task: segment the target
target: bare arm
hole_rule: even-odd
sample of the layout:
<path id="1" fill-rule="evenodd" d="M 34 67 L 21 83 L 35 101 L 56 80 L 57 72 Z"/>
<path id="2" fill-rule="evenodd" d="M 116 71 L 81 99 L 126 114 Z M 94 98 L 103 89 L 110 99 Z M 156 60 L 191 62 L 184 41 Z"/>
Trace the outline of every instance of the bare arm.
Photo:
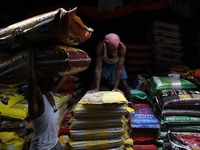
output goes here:
<path id="1" fill-rule="evenodd" d="M 54 87 L 52 91 L 52 93 L 56 92 L 63 84 L 66 80 L 68 77 L 66 74 L 65 76 L 61 76 L 55 83 Z"/>
<path id="2" fill-rule="evenodd" d="M 27 99 L 29 103 L 29 114 L 31 118 L 36 118 L 42 113 L 44 109 L 42 106 L 44 106 L 43 103 L 42 97 L 40 93 L 38 91 L 37 80 L 36 76 L 35 59 L 35 52 L 32 44 L 30 40 L 26 38 L 22 30 L 23 29 L 15 29 L 13 32 L 13 37 L 15 38 L 15 42 L 19 43 L 19 44 L 28 49 L 28 58 L 27 62 L 28 80 L 28 86 Z"/>
<path id="3" fill-rule="evenodd" d="M 119 49 L 118 54 L 119 58 L 116 70 L 115 79 L 114 88 L 113 86 L 113 91 L 118 91 L 119 84 L 121 79 L 122 69 L 122 68 L 124 64 L 126 52 L 126 46 L 122 43 L 121 47 Z"/>
<path id="4" fill-rule="evenodd" d="M 102 68 L 102 64 L 103 50 L 103 42 L 102 42 L 97 46 L 96 55 L 96 63 L 95 72 L 94 85 L 94 89 L 92 91 L 94 92 L 99 91 L 101 78 Z"/>
<path id="5" fill-rule="evenodd" d="M 29 103 L 29 114 L 32 119 L 34 119 L 38 117 L 43 113 L 44 109 L 44 104 L 43 100 L 42 95 L 39 91 L 39 88 L 37 84 L 37 75 L 36 71 L 35 54 L 35 49 L 34 51 L 32 43 L 29 43 L 27 47 L 28 49 L 28 92 L 27 99 Z"/>
<path id="6" fill-rule="evenodd" d="M 36 72 L 35 57 L 35 53 L 33 49 L 32 44 L 29 44 L 27 48 L 28 48 L 28 95 L 29 95 L 28 99 L 29 103 L 34 103 L 35 101 L 35 95 L 37 95 L 37 81 Z"/>

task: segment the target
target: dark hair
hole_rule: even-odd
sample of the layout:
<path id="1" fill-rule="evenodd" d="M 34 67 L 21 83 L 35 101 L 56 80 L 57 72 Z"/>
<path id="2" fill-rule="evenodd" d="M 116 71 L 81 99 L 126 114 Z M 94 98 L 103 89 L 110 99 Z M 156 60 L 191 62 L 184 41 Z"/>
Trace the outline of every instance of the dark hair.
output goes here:
<path id="1" fill-rule="evenodd" d="M 47 77 L 43 77 L 38 80 L 37 85 L 39 86 L 40 90 L 47 91 L 51 91 L 53 88 L 54 82 L 54 78 L 51 76 L 45 76 Z"/>

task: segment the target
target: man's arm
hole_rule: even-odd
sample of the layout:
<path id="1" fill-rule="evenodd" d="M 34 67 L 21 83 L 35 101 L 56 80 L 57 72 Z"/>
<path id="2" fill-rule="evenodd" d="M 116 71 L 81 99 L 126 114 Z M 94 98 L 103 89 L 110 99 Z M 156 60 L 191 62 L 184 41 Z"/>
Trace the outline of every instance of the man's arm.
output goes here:
<path id="1" fill-rule="evenodd" d="M 67 79 L 68 77 L 68 75 L 63 76 L 59 77 L 59 78 L 55 83 L 54 87 L 52 91 L 52 93 L 56 92 L 64 83 Z"/>
<path id="2" fill-rule="evenodd" d="M 116 70 L 115 79 L 114 88 L 113 86 L 113 91 L 119 91 L 118 86 L 119 88 L 120 79 L 121 81 L 122 68 L 124 64 L 126 52 L 126 46 L 122 43 L 121 47 L 119 49 L 118 54 L 119 58 Z"/>
<path id="3" fill-rule="evenodd" d="M 35 51 L 33 47 L 32 43 L 29 43 L 27 47 L 28 49 L 28 66 L 27 64 L 28 72 L 28 88 L 27 99 L 29 103 L 29 114 L 32 119 L 38 118 L 43 112 L 44 110 L 44 104 L 42 96 L 42 94 L 39 90 L 39 88 L 37 84 L 38 78 L 37 80 L 36 64 L 35 55 Z"/>
<path id="4" fill-rule="evenodd" d="M 36 74 L 35 56 L 35 51 L 33 47 L 32 42 L 27 38 L 25 36 L 22 29 L 18 29 L 18 28 L 13 31 L 13 38 L 16 40 L 14 41 L 18 43 L 22 46 L 26 48 L 27 48 L 28 52 L 28 56 L 27 65 L 28 76 L 27 80 L 28 82 L 28 86 L 27 99 L 29 103 L 29 114 L 31 118 L 37 118 L 41 113 L 44 109 L 42 106 L 43 106 L 42 96 L 38 94 L 38 90 Z"/>
<path id="5" fill-rule="evenodd" d="M 90 91 L 95 92 L 99 91 L 101 78 L 102 70 L 102 65 L 103 49 L 103 42 L 102 42 L 97 46 L 96 55 L 96 60 L 95 75 L 93 83 L 94 81 L 94 87 L 92 88 L 95 88 Z"/>
<path id="6" fill-rule="evenodd" d="M 36 71 L 35 64 L 35 56 L 33 46 L 30 40 L 27 38 L 25 36 L 22 29 L 18 28 L 16 28 L 13 32 L 13 34 L 12 35 L 15 40 L 15 42 L 19 44 L 23 47 L 27 48 L 28 52 L 27 59 L 27 63 L 28 79 L 28 91 L 31 91 L 27 93 L 29 93 L 29 97 L 30 99 L 27 100 L 30 102 L 32 102 L 32 100 L 36 100 L 32 98 L 32 97 L 36 95 L 37 87 Z"/>

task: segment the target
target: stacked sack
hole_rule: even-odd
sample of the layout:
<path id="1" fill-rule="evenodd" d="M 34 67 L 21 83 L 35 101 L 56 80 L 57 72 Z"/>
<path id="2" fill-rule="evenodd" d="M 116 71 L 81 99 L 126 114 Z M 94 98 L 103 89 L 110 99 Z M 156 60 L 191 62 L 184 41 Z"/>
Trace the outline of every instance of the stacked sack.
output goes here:
<path id="1" fill-rule="evenodd" d="M 94 150 L 100 150 L 104 149 L 109 150 L 113 149 L 120 150 L 126 148 L 131 150 L 133 143 L 130 137 L 130 129 L 128 124 L 128 120 L 127 116 L 130 111 L 134 111 L 133 109 L 127 106 L 128 102 L 122 93 L 118 92 L 106 91 L 99 91 L 101 92 L 90 93 L 86 93 L 72 110 L 72 118 L 66 123 L 66 127 L 68 127 L 68 132 L 69 140 L 67 143 L 69 149 L 72 150 L 84 149 L 87 150 L 93 149 Z"/>
<path id="2" fill-rule="evenodd" d="M 75 75 L 68 76 L 68 77 L 61 87 L 58 89 L 58 93 L 67 94 L 73 95 L 72 96 L 69 101 L 69 104 L 72 106 L 77 103 L 84 94 L 85 92 L 83 82 L 82 76 L 79 74 L 73 74 Z"/>
<path id="3" fill-rule="evenodd" d="M 0 30 L 0 52 L 10 55 L 1 61 L 0 77 L 2 84 L 13 84 L 26 82 L 27 62 L 27 49 L 23 49 L 18 43 L 16 43 L 12 35 L 13 31 L 18 28 L 22 29 L 26 37 L 32 41 L 35 47 L 36 55 L 37 72 L 42 75 L 43 74 L 51 74 L 57 76 L 69 75 L 78 73 L 84 70 L 90 65 L 91 59 L 85 51 L 73 47 L 73 46 L 81 44 L 90 38 L 91 34 L 93 30 L 85 26 L 80 18 L 76 14 L 76 8 L 68 11 L 60 7 L 59 9 L 33 17 L 11 25 Z"/>
<path id="4" fill-rule="evenodd" d="M 27 136 L 27 132 L 25 128 L 29 121 L 28 116 L 28 111 L 27 107 L 28 103 L 23 95 L 17 92 L 4 92 L 0 94 L 1 101 L 0 99 L 0 119 L 1 117 L 0 126 L 0 149 L 4 149 L 6 150 L 15 147 L 20 150 L 21 150 L 25 147 L 27 147 L 26 140 Z"/>
<path id="5" fill-rule="evenodd" d="M 24 149 L 28 149 L 28 145 L 33 135 L 33 131 L 32 124 L 30 121 L 28 114 L 28 102 L 22 94 L 11 92 L 5 92 L 1 94 L 0 95 L 1 99 L 0 108 L 1 115 L 0 116 L 1 117 L 0 130 L 3 138 L 4 133 L 7 134 L 12 134 L 9 138 L 13 137 L 14 138 L 18 137 L 23 139 L 20 147 Z M 58 129 L 60 128 L 61 124 L 63 121 L 65 116 L 69 110 L 68 107 L 68 101 L 72 96 L 68 94 L 69 95 L 64 95 L 58 93 L 54 95 L 55 101 L 56 99 L 56 104 L 58 108 L 58 126 L 57 124 Z M 0 144 L 2 144 L 0 148 L 4 147 L 4 149 L 6 144 L 7 146 L 7 150 L 9 146 L 10 147 L 15 146 L 16 143 L 3 143 L 8 141 L 8 138 L 7 140 L 3 139 L 1 139 L 2 143 Z"/>
<path id="6" fill-rule="evenodd" d="M 149 104 L 145 103 L 140 103 L 142 104 L 135 104 L 135 106 L 138 110 L 134 112 L 130 112 L 130 122 L 132 130 L 131 138 L 132 137 L 134 144 L 133 146 L 134 150 L 138 150 L 142 149 L 149 150 L 147 149 L 156 150 L 158 149 L 156 141 L 156 134 L 158 130 L 160 127 L 160 122 L 159 120 L 152 109 L 151 108 Z"/>
<path id="7" fill-rule="evenodd" d="M 152 45 L 148 44 L 141 44 L 127 43 L 126 45 L 127 49 L 125 61 L 124 63 L 128 74 L 132 74 L 131 75 L 140 73 L 141 72 L 145 69 L 143 68 L 152 68 L 153 64 L 154 56 L 153 52 L 153 48 Z"/>
<path id="8" fill-rule="evenodd" d="M 133 149 L 136 150 L 144 149 L 146 150 L 150 149 L 153 150 L 157 150 L 158 148 L 156 144 L 156 134 L 158 130 L 160 127 L 160 122 L 148 103 L 147 99 L 147 95 L 146 92 L 134 89 L 131 89 L 131 94 L 134 105 L 134 106 L 138 109 L 133 112 L 130 112 L 129 115 L 130 120 L 129 121 L 131 129 L 131 137 L 133 141 Z"/>
<path id="9" fill-rule="evenodd" d="M 19 136 L 16 132 L 0 132 L 0 136 L 1 144 L 0 142 L 0 147 L 2 150 L 6 149 L 5 150 L 13 149 L 13 148 L 17 150 L 22 150 L 24 145 L 24 139 L 20 137 Z"/>
<path id="10" fill-rule="evenodd" d="M 165 142 L 168 131 L 175 133 L 181 136 L 182 135 L 186 136 L 185 138 L 189 137 L 195 139 L 199 134 L 199 123 L 200 119 L 199 110 L 200 99 L 199 97 L 200 91 L 197 90 L 197 85 L 191 81 L 179 78 L 162 77 L 156 76 L 152 76 L 154 77 L 149 78 L 150 85 L 148 86 L 148 90 L 150 94 L 149 100 L 156 113 L 160 120 L 160 128 L 159 132 L 157 136 L 159 146 L 161 147 L 166 144 Z M 195 143 L 198 145 L 200 142 Z"/>
<path id="11" fill-rule="evenodd" d="M 157 66 L 163 66 L 167 67 L 171 65 L 183 65 L 181 58 L 182 58 L 182 51 L 183 47 L 182 44 L 182 40 L 181 35 L 182 37 L 181 28 L 178 24 L 177 24 L 159 20 L 155 20 L 151 25 L 151 30 L 148 36 L 149 39 L 148 39 L 151 44 L 153 45 L 154 49 L 155 58 L 155 62 Z"/>
<path id="12" fill-rule="evenodd" d="M 1 109 L 1 118 L 0 149 L 4 149 L 6 150 L 11 149 L 15 150 L 28 149 L 28 145 L 25 148 L 24 144 L 31 139 L 33 134 L 32 129 L 32 125 L 28 117 L 28 103 L 25 98 L 26 90 L 23 91 L 22 94 L 10 92 L 20 88 L 16 85 L 20 85 L 22 89 L 27 88 L 27 64 L 28 50 L 23 48 L 17 43 L 15 41 L 12 35 L 13 31 L 17 28 L 21 28 L 27 38 L 33 42 L 36 53 L 36 70 L 39 75 L 51 74 L 56 78 L 60 76 L 76 74 L 87 69 L 90 64 L 91 59 L 85 51 L 72 47 L 83 43 L 88 39 L 89 39 L 94 29 L 89 28 L 83 24 L 82 20 L 76 15 L 76 8 L 72 9 L 68 11 L 62 8 L 59 8 L 54 11 L 49 12 L 36 16 L 27 19 L 22 21 L 0 29 L 0 52 L 1 56 L 0 71 L 0 82 L 5 88 L 0 90 L 6 93 L 2 92 L 0 105 Z M 68 101 L 73 95 L 58 93 L 54 95 L 59 110 L 58 117 L 58 131 L 65 117 L 69 110 L 68 107 Z M 15 85 L 11 88 L 6 88 L 11 86 Z M 12 100 L 13 96 L 15 100 Z M 17 132 L 22 131 L 24 132 Z"/>
<path id="13" fill-rule="evenodd" d="M 171 65 L 169 70 L 168 77 L 179 78 L 181 78 L 182 74 L 186 74 L 185 73 L 190 71 L 192 70 L 188 67 L 184 65 Z"/>
<path id="14" fill-rule="evenodd" d="M 198 90 L 200 86 L 200 69 L 194 69 L 192 70 L 186 71 L 180 75 L 180 78 L 188 80 L 194 83 L 198 86 Z"/>

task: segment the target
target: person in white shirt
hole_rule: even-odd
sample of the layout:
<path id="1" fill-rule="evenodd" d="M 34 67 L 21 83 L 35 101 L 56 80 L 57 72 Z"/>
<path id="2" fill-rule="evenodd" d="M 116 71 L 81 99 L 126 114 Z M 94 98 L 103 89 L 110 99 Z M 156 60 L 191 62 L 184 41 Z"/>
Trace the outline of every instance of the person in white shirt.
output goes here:
<path id="1" fill-rule="evenodd" d="M 63 76 L 60 78 L 55 82 L 54 83 L 54 78 L 50 75 L 45 76 L 43 77 L 39 77 L 36 71 L 35 51 L 32 44 L 30 40 L 25 37 L 22 30 L 21 29 L 17 29 L 13 31 L 13 36 L 15 39 L 15 41 L 29 49 L 28 50 L 28 85 L 27 100 L 29 104 L 28 107 L 29 116 L 33 126 L 33 130 L 34 132 L 33 137 L 31 141 L 30 150 L 63 150 L 63 148 L 59 142 L 58 139 L 58 131 L 57 127 L 58 117 L 58 113 L 55 100 L 53 96 L 53 92 L 55 92 L 64 82 L 67 78 L 67 76 Z"/>
<path id="2" fill-rule="evenodd" d="M 108 33 L 110 34 L 105 35 L 105 39 L 101 42 L 98 45 L 96 51 L 96 64 L 93 83 L 92 82 L 91 88 L 92 89 L 87 92 L 95 92 L 99 91 L 101 86 L 105 86 L 109 88 L 113 91 L 116 91 L 121 92 L 125 95 L 126 99 L 130 102 L 131 106 L 131 107 L 135 108 L 134 105 L 131 94 L 130 89 L 127 82 L 127 74 L 124 65 L 125 58 L 126 52 L 126 45 L 122 42 L 121 42 L 119 37 L 117 34 L 113 33 Z"/>

